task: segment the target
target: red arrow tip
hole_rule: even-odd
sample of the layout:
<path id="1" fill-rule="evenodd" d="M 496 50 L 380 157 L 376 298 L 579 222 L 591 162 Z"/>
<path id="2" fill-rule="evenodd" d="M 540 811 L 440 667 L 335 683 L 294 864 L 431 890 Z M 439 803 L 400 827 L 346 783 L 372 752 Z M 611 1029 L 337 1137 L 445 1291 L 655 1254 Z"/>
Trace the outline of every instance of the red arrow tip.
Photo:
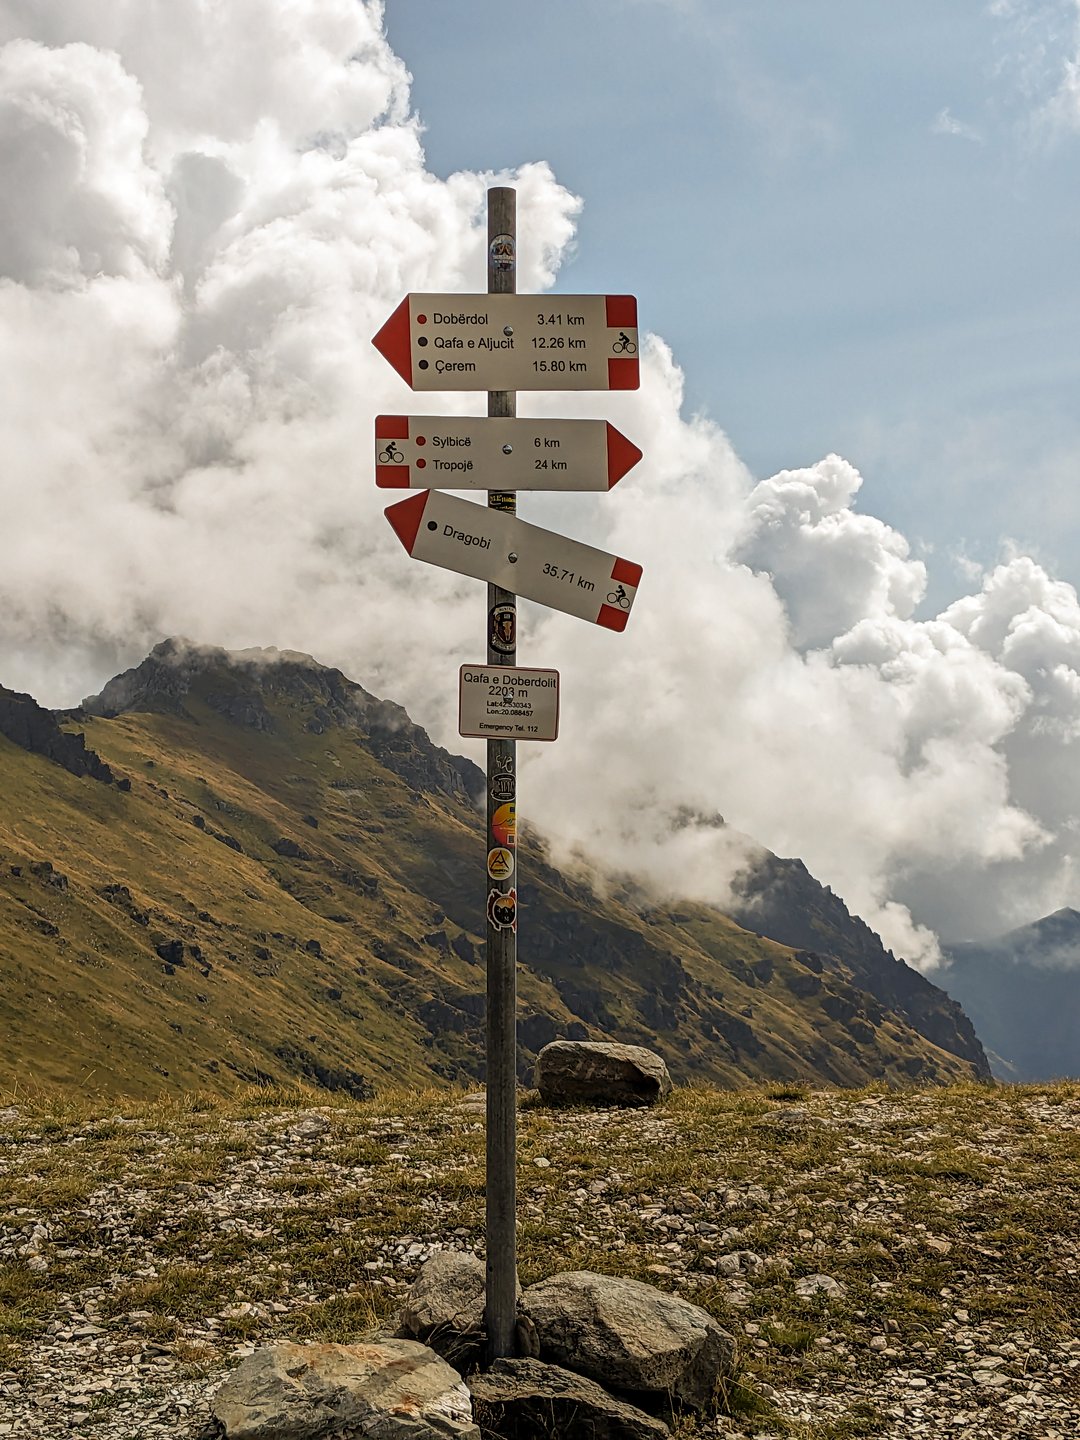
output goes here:
<path id="1" fill-rule="evenodd" d="M 411 556 L 426 505 L 431 494 L 431 490 L 426 490 L 388 507 L 383 511 L 407 551 Z"/>
<path id="2" fill-rule="evenodd" d="M 630 441 L 613 426 L 607 422 L 608 485 L 610 489 L 635 465 L 643 458 L 640 449 Z"/>
<path id="3" fill-rule="evenodd" d="M 373 339 L 372 343 L 407 383 L 412 387 L 412 357 L 409 300 L 406 296 Z"/>

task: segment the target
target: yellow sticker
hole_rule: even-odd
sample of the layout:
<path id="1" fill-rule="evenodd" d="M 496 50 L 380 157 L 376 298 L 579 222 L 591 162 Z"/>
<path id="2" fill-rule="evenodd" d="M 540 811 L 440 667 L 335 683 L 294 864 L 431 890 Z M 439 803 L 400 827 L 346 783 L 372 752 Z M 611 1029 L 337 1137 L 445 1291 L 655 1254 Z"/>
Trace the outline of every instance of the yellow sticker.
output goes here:
<path id="1" fill-rule="evenodd" d="M 514 872 L 514 856 L 512 851 L 505 847 L 496 847 L 489 850 L 487 858 L 487 872 L 490 878 L 497 880 L 505 880 Z"/>

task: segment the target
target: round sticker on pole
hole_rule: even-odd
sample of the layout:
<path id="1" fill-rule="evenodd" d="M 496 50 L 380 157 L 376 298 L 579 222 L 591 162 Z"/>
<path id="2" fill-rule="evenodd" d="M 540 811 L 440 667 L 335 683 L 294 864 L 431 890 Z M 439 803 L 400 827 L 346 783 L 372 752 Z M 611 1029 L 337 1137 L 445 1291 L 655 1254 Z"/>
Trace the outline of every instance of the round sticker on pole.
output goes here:
<path id="1" fill-rule="evenodd" d="M 492 880 L 507 880 L 513 872 L 515 863 L 513 853 L 509 848 L 501 846 L 492 848 L 488 853 L 487 860 L 487 873 Z"/>
<path id="2" fill-rule="evenodd" d="M 489 618 L 489 647 L 500 654 L 511 654 L 516 648 L 516 607 L 512 604 L 500 604 L 492 608 Z"/>
<path id="3" fill-rule="evenodd" d="M 492 239 L 489 246 L 489 256 L 492 269 L 498 271 L 506 271 L 513 268 L 515 259 L 515 245 L 514 238 L 508 234 L 499 234 Z"/>
<path id="4" fill-rule="evenodd" d="M 487 916 L 491 925 L 496 931 L 509 930 L 516 933 L 517 927 L 517 897 L 515 888 L 505 893 L 493 889 L 489 892 L 487 906 Z"/>

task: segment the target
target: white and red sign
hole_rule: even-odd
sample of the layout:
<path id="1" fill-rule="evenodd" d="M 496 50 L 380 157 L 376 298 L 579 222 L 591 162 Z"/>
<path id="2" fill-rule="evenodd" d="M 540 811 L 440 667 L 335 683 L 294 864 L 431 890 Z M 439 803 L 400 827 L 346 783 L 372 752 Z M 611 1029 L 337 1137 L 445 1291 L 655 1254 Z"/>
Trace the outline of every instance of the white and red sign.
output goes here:
<path id="1" fill-rule="evenodd" d="M 632 390 L 640 387 L 636 297 L 625 295 L 408 294 L 374 338 L 372 342 L 414 391 L 470 390 Z"/>
<path id="2" fill-rule="evenodd" d="M 459 679 L 459 733 L 466 737 L 553 741 L 557 738 L 559 718 L 559 672 L 553 669 L 484 665 L 461 665 Z"/>
<path id="3" fill-rule="evenodd" d="M 384 512 L 408 553 L 414 558 L 492 583 L 517 595 L 619 632 L 625 628 L 643 572 L 640 565 L 533 525 L 503 511 L 488 508 L 443 492 L 429 489 L 390 506 Z"/>
<path id="4" fill-rule="evenodd" d="M 376 485 L 386 488 L 485 490 L 608 491 L 642 458 L 641 450 L 605 420 L 378 415 L 375 421 L 376 455 Z"/>

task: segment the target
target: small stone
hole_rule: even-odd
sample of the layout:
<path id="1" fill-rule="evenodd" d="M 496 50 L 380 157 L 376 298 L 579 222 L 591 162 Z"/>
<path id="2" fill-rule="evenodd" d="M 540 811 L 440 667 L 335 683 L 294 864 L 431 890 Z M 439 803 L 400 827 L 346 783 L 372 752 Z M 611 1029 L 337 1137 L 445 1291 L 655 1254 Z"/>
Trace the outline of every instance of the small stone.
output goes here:
<path id="1" fill-rule="evenodd" d="M 814 1274 L 795 1280 L 795 1293 L 802 1299 L 809 1299 L 820 1294 L 824 1295 L 831 1299 L 839 1299 L 844 1297 L 847 1292 L 846 1286 L 832 1277 L 822 1274 Z"/>

